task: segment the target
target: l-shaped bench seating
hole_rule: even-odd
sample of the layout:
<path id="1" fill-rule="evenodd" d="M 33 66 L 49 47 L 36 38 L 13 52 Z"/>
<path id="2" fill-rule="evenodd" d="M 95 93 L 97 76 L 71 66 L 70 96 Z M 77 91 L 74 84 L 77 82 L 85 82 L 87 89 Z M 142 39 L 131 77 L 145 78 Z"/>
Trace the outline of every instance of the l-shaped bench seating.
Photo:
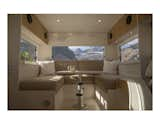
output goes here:
<path id="1" fill-rule="evenodd" d="M 55 73 L 54 66 L 53 64 L 55 63 L 49 63 L 50 65 L 46 64 L 43 64 L 41 67 L 39 64 L 33 63 L 35 64 L 21 64 L 20 67 L 19 78 L 20 84 L 19 86 L 20 90 L 53 90 L 57 92 L 62 86 L 64 84 L 64 80 L 63 76 L 57 75 Z M 51 71 L 48 71 L 47 69 L 48 67 L 46 66 L 50 66 L 51 65 L 51 67 L 49 68 L 52 68 Z M 43 66 L 45 67 L 42 67 Z"/>
<path id="2" fill-rule="evenodd" d="M 20 64 L 19 71 L 19 94 L 21 101 L 17 107 L 19 109 L 62 109 L 61 106 L 63 102 L 63 94 L 68 94 L 63 92 L 66 91 L 63 89 L 65 84 L 65 77 L 61 75 L 56 75 L 55 62 L 50 62 L 52 63 L 28 64 Z M 126 80 L 122 80 L 121 76 L 116 73 L 117 74 L 109 74 L 105 72 L 103 74 L 93 77 L 93 84 L 95 87 L 95 91 L 99 92 L 102 98 L 107 99 L 107 108 L 104 106 L 99 105 L 103 108 L 101 109 L 129 109 L 129 93 L 127 84 Z M 136 64 L 134 69 L 139 69 L 139 64 Z M 119 67 L 119 72 L 123 71 L 123 66 Z M 139 70 L 135 70 L 134 72 L 135 74 L 139 74 Z M 119 104 L 118 103 L 117 105 L 117 100 L 123 102 L 118 102 Z M 97 98 L 97 102 L 101 103 L 99 102 Z M 132 71 L 130 70 L 128 69 L 128 71 Z M 95 96 L 96 98 L 96 94 L 94 94 Z"/>

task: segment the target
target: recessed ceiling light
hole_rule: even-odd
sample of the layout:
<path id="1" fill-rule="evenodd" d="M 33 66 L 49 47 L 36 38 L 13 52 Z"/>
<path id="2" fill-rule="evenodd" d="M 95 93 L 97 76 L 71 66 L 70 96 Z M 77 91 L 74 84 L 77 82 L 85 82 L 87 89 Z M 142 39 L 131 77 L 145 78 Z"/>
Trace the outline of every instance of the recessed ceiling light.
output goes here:
<path id="1" fill-rule="evenodd" d="M 98 23 L 101 23 L 103 21 L 100 19 L 98 19 Z"/>
<path id="2" fill-rule="evenodd" d="M 60 19 L 57 19 L 56 22 L 59 23 L 60 21 Z"/>

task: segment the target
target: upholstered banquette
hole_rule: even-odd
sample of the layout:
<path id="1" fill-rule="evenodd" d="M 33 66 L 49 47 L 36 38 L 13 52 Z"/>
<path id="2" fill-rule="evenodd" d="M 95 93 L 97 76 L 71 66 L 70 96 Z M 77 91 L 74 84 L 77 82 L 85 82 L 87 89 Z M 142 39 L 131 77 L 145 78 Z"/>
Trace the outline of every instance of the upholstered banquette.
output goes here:
<path id="1" fill-rule="evenodd" d="M 52 110 L 50 109 L 61 109 L 61 105 L 63 100 L 63 88 L 64 80 L 63 76 L 57 75 L 55 73 L 55 63 L 53 62 L 41 62 L 39 63 L 25 63 L 20 64 L 19 69 L 19 85 L 17 94 L 18 98 L 17 109 L 46 109 Z"/>
<path id="2" fill-rule="evenodd" d="M 19 79 L 19 86 L 20 90 L 54 90 L 56 91 L 63 86 L 64 81 L 63 76 L 57 75 L 55 73 L 55 67 L 54 62 L 41 62 L 40 64 L 34 63 L 30 63 L 20 64 Z"/>

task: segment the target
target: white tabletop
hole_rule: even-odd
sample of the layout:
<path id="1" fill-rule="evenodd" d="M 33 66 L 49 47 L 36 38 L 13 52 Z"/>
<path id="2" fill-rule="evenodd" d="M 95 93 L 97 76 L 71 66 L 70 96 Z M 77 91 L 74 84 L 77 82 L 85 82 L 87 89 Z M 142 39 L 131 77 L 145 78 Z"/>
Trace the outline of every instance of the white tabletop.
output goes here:
<path id="1" fill-rule="evenodd" d="M 64 75 L 71 74 L 89 74 L 93 75 L 102 74 L 104 72 L 102 71 L 57 71 L 56 74 L 60 74 Z"/>

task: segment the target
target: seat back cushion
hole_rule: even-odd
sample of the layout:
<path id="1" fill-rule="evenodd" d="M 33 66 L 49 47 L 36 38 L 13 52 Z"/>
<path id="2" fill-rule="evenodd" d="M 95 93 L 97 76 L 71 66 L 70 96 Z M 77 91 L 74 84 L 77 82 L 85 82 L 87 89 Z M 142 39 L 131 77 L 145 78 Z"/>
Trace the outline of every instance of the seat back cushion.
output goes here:
<path id="1" fill-rule="evenodd" d="M 130 77 L 134 77 L 141 78 L 141 70 L 140 63 L 138 62 L 134 62 L 130 63 L 120 63 L 119 66 L 119 75 Z"/>
<path id="2" fill-rule="evenodd" d="M 118 74 L 118 67 L 119 61 L 110 61 L 104 60 L 103 72 L 106 73 L 114 74 Z"/>
<path id="3" fill-rule="evenodd" d="M 22 64 L 22 62 L 19 67 L 19 80 L 21 81 L 30 79 L 38 76 L 39 74 L 39 65 L 34 63 L 34 64 L 29 63 L 31 64 L 28 63 L 24 64 L 25 63 Z"/>
<path id="4" fill-rule="evenodd" d="M 55 73 L 55 62 L 53 61 L 51 62 L 46 62 L 40 63 L 41 68 L 40 75 L 44 75 L 42 76 L 49 75 L 54 75 Z"/>

